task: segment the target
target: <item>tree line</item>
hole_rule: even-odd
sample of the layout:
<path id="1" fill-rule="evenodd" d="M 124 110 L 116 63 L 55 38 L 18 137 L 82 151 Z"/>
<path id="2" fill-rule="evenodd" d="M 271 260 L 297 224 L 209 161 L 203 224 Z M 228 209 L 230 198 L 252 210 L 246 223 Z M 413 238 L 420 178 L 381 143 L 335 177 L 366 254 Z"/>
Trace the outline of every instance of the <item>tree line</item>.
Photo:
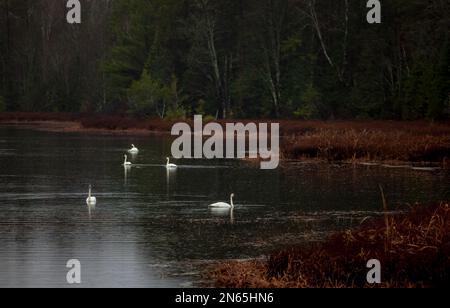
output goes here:
<path id="1" fill-rule="evenodd" d="M 200 114 L 214 118 L 248 118 L 275 117 L 309 119 L 357 118 L 362 119 L 448 119 L 450 111 L 450 53 L 449 30 L 450 2 L 443 0 L 382 0 L 382 24 L 368 24 L 366 0 L 82 0 L 82 24 L 66 23 L 66 2 L 51 0 L 1 0 L 0 27 L 0 111 L 93 112 L 128 114 L 145 117 L 180 118 Z"/>

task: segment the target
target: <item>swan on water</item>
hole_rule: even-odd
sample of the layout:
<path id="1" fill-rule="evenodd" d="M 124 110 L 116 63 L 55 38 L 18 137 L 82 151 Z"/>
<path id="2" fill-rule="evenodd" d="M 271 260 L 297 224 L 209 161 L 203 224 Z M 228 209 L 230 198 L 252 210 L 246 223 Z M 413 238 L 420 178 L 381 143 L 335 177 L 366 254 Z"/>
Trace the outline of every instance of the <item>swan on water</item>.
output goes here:
<path id="1" fill-rule="evenodd" d="M 136 145 L 132 144 L 131 146 L 132 146 L 130 150 L 127 151 L 132 154 L 137 154 L 139 153 L 139 149 L 134 146 Z"/>
<path id="2" fill-rule="evenodd" d="M 88 198 L 86 200 L 86 204 L 87 202 L 88 206 L 92 206 L 96 204 L 97 201 L 95 196 L 94 198 L 91 194 L 92 189 L 91 185 L 89 185 L 89 189 Z"/>
<path id="3" fill-rule="evenodd" d="M 174 169 L 178 168 L 178 166 L 174 164 L 170 163 L 170 159 L 168 156 L 167 159 L 166 168 L 170 169 Z"/>
<path id="4" fill-rule="evenodd" d="M 132 163 L 127 161 L 128 158 L 127 155 L 124 155 L 124 161 L 123 165 L 126 166 L 131 166 L 132 164 Z"/>
<path id="5" fill-rule="evenodd" d="M 220 202 L 209 205 L 209 208 L 216 209 L 229 209 L 233 210 L 234 208 L 233 197 L 234 199 L 234 192 L 230 197 L 230 204 L 224 202 Z"/>

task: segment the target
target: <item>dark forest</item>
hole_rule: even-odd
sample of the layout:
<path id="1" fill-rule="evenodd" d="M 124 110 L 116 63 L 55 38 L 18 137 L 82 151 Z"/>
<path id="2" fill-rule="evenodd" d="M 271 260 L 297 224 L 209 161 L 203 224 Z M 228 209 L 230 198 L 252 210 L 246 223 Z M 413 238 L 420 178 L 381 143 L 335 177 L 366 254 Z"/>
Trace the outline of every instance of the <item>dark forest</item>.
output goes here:
<path id="1" fill-rule="evenodd" d="M 449 20 L 450 1 L 395 0 L 382 1 L 382 24 L 369 24 L 365 18 L 369 10 L 365 0 L 110 0 L 82 1 L 82 24 L 67 24 L 66 0 L 2 0 L 0 19 L 0 111 L 53 112 L 84 112 L 178 119 L 200 113 L 212 118 L 362 119 L 440 120 L 449 118 L 450 68 Z"/>

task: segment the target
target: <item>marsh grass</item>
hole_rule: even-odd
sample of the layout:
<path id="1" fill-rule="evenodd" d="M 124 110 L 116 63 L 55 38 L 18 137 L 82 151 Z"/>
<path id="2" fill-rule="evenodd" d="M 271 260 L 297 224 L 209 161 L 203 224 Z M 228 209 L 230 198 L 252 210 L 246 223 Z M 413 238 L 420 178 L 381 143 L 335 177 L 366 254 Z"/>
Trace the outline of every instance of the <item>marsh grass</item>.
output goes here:
<path id="1" fill-rule="evenodd" d="M 80 118 L 80 114 L 66 113 L 54 113 L 32 112 L 2 112 L 0 115 L 0 121 L 5 122 L 11 122 L 15 121 L 20 122 L 50 121 L 67 122 L 76 121 Z"/>
<path id="2" fill-rule="evenodd" d="M 241 288 L 330 288 L 391 287 L 395 288 L 412 287 L 444 287 L 450 285 L 450 207 L 447 202 L 435 206 L 425 207 L 415 205 L 408 213 L 391 215 L 386 214 L 383 219 L 365 222 L 357 229 L 336 234 L 323 243 L 291 248 L 271 254 L 265 261 L 231 262 L 219 265 L 209 274 L 216 287 Z M 382 265 L 382 285 L 367 285 L 366 277 L 368 270 L 366 266 L 369 259 L 379 259 Z"/>
<path id="3" fill-rule="evenodd" d="M 281 158 L 286 159 L 314 159 L 330 161 L 383 161 L 406 162 L 434 162 L 439 163 L 446 168 L 450 168 L 450 122 L 435 123 L 423 121 L 408 122 L 394 121 L 332 121 L 254 120 L 246 119 L 240 120 L 217 121 L 223 126 L 228 122 L 256 123 L 265 122 L 280 124 L 281 144 Z M 29 122 L 36 121 L 71 121 L 80 123 L 83 129 L 98 129 L 115 131 L 126 130 L 142 130 L 154 132 L 169 132 L 176 121 L 169 121 L 153 118 L 138 119 L 125 116 L 92 114 L 84 113 L 77 114 L 63 113 L 0 113 L 0 122 L 13 121 Z M 192 125 L 192 120 L 183 121 Z"/>
<path id="4" fill-rule="evenodd" d="M 433 162 L 442 162 L 450 157 L 450 129 L 447 134 L 442 134 L 438 127 L 435 134 L 426 129 L 424 131 L 414 130 L 403 130 L 399 127 L 391 130 L 378 130 L 374 128 L 363 130 L 357 130 L 350 127 L 346 130 L 324 129 L 320 129 L 301 135 L 286 136 L 281 147 L 284 157 L 292 159 L 307 158 L 314 158 L 332 161 L 358 160 L 375 161 L 384 161 Z"/>
<path id="5" fill-rule="evenodd" d="M 113 131 L 128 130 L 145 130 L 153 132 L 170 132 L 173 122 L 160 119 L 140 119 L 117 115 L 106 115 L 82 113 L 25 113 L 20 112 L 16 113 L 0 113 L 0 122 L 76 122 L 81 124 L 82 128 L 89 129 L 109 130 Z"/>
<path id="6" fill-rule="evenodd" d="M 285 159 L 317 159 L 331 161 L 389 161 L 412 162 L 435 162 L 444 164 L 450 157 L 450 123 L 445 123 L 436 124 L 427 122 L 401 122 L 381 121 L 355 122 L 349 121 L 341 122 L 337 121 L 331 122 L 313 121 L 309 122 L 293 121 L 280 121 L 281 147 L 281 157 Z M 160 132 L 170 132 L 172 126 L 175 122 L 166 121 L 159 119 L 151 119 L 137 120 L 124 117 L 106 116 L 99 117 L 82 117 L 81 124 L 86 128 L 105 128 L 113 130 L 122 129 L 141 129 Z M 256 122 L 254 123 L 265 122 L 260 120 L 234 120 L 243 123 Z M 218 121 L 222 126 L 226 126 L 226 121 Z M 184 121 L 192 126 L 192 120 Z"/>

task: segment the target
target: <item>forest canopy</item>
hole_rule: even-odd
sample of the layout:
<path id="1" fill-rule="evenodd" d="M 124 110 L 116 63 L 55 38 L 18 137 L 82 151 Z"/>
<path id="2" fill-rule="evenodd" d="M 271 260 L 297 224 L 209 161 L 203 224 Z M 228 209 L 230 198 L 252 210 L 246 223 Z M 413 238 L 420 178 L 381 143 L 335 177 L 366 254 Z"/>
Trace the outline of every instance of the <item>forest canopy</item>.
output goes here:
<path id="1" fill-rule="evenodd" d="M 448 119 L 450 111 L 450 52 L 449 31 L 450 1 L 394 0 L 382 1 L 382 24 L 368 24 L 366 0 L 82 0 L 82 24 L 66 23 L 66 1 L 44 0 L 1 0 L 0 27 L 0 111 L 95 112 L 166 118 L 179 118 L 200 114 L 216 118 L 246 118 L 275 117 L 309 119 L 355 118 L 360 119 Z"/>

